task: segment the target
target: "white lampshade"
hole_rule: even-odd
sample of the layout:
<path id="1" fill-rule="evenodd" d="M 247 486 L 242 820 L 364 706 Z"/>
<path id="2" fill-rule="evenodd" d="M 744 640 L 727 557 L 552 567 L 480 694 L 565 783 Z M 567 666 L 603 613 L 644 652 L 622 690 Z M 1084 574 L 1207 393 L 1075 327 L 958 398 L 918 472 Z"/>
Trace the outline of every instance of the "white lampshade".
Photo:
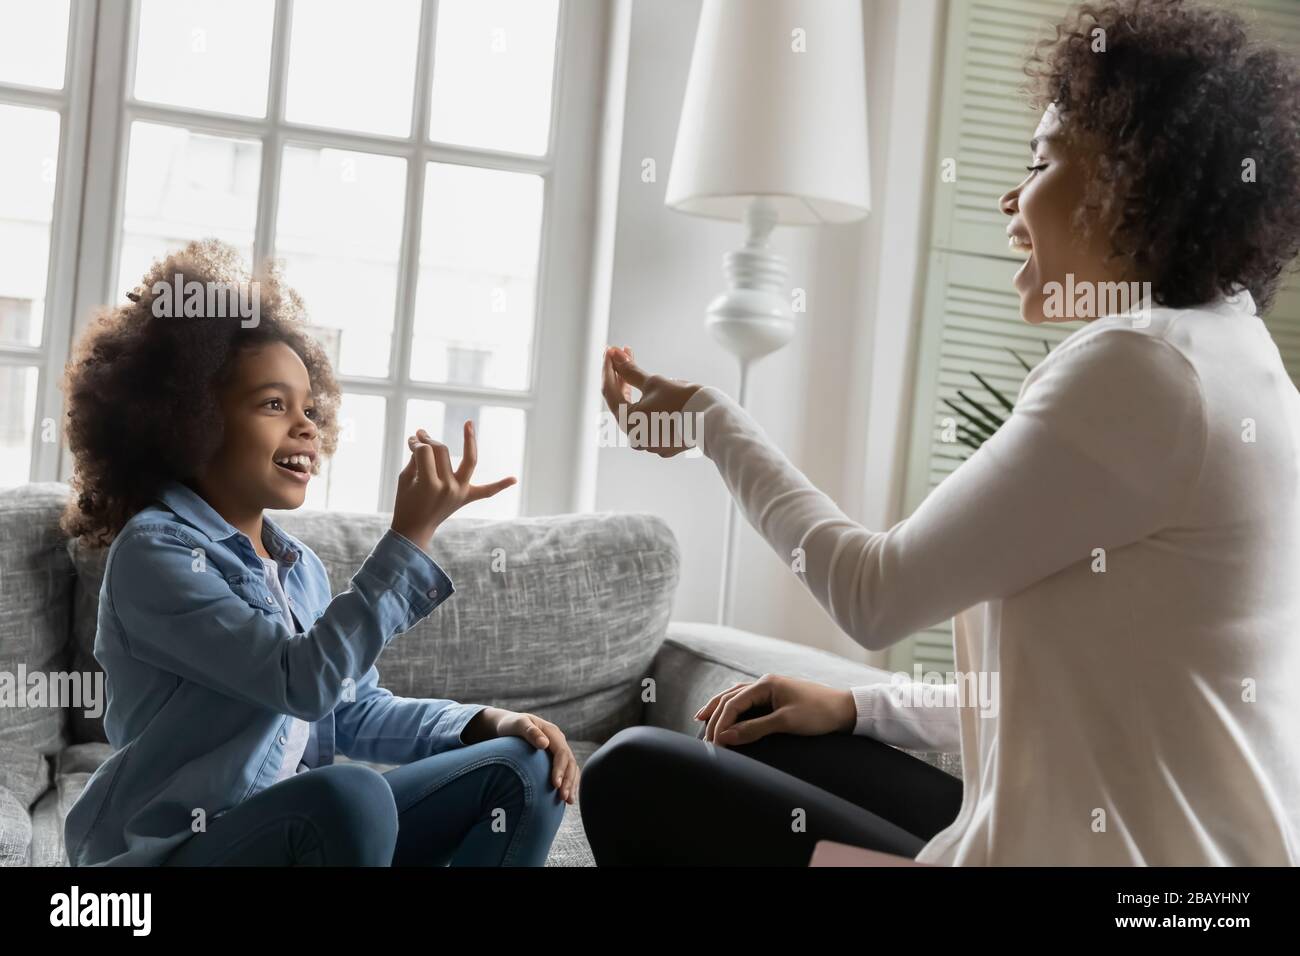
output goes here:
<path id="1" fill-rule="evenodd" d="M 763 197 L 779 223 L 797 225 L 846 222 L 861 218 L 870 212 L 866 96 L 861 3 L 857 0 L 704 0 L 665 198 L 666 205 L 685 213 L 741 221 L 754 198 Z M 802 30 L 803 52 L 796 52 L 797 30 Z"/>

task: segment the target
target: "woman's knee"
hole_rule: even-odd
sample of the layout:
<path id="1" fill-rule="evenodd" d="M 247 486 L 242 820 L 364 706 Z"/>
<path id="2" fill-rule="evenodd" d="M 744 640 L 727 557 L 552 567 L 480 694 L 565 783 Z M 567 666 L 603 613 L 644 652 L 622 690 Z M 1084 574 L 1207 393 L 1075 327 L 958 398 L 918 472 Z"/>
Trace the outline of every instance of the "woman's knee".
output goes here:
<path id="1" fill-rule="evenodd" d="M 306 805 L 307 815 L 327 845 L 325 854 L 330 864 L 386 866 L 390 864 L 398 830 L 398 816 L 392 789 L 381 773 L 363 764 L 345 762 L 310 771 L 313 793 Z"/>
<path id="2" fill-rule="evenodd" d="M 633 726 L 621 730 L 607 740 L 588 760 L 583 770 L 581 788 L 584 795 L 591 796 L 620 783 L 627 783 L 653 761 L 661 758 L 675 744 L 692 739 L 667 729 L 647 726 Z"/>

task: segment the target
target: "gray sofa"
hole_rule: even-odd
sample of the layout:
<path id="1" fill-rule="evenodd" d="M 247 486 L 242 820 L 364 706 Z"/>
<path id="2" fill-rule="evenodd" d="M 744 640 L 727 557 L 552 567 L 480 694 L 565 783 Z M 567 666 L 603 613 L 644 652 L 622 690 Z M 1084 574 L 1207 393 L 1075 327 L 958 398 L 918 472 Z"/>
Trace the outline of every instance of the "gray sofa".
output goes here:
<path id="1" fill-rule="evenodd" d="M 629 725 L 648 724 L 696 734 L 693 712 L 716 691 L 767 672 L 798 675 L 840 686 L 888 679 L 888 673 L 798 645 L 717 626 L 669 622 L 680 557 L 671 530 L 657 517 L 628 514 L 590 514 L 498 521 L 455 520 L 441 527 L 429 551 L 454 580 L 458 594 L 387 648 L 378 663 L 383 685 L 400 695 L 446 697 L 538 713 L 562 727 L 582 762 L 610 735 Z M 99 715 L 85 714 L 86 698 L 67 708 L 53 692 L 43 701 L 30 695 L 34 673 L 51 682 L 81 680 L 90 688 L 99 670 L 92 653 L 104 553 L 66 540 L 57 523 L 70 490 L 63 484 L 34 484 L 0 492 L 0 681 L 8 680 L 9 700 L 0 682 L 0 865 L 67 866 L 62 837 L 64 817 L 95 768 L 111 753 Z M 388 525 L 388 517 L 303 511 L 275 515 L 275 520 L 319 554 L 338 593 Z M 576 804 L 569 808 L 547 865 L 592 865 Z M 923 754 L 922 758 L 959 776 L 954 756 Z"/>

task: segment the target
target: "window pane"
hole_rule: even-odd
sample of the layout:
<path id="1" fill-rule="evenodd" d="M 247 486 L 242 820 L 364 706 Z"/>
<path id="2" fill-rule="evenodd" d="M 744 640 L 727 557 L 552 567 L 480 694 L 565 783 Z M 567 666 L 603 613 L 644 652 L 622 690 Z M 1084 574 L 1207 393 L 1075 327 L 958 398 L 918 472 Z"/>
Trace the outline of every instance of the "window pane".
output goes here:
<path id="1" fill-rule="evenodd" d="M 526 416 L 523 409 L 484 405 L 469 399 L 440 401 L 418 399 L 408 401 L 404 437 L 424 428 L 434 439 L 448 445 L 454 467 L 458 467 L 463 453 L 463 424 L 467 419 L 474 422 L 478 453 L 478 460 L 472 481 L 477 484 L 486 484 L 511 475 L 522 480 L 525 440 Z M 520 485 L 516 484 L 491 498 L 471 503 L 457 512 L 457 516 L 506 518 L 518 516 L 520 509 Z M 409 453 L 403 444 L 401 463 L 403 467 L 409 458 Z"/>
<path id="2" fill-rule="evenodd" d="M 535 307 L 535 291 L 543 202 L 543 181 L 537 175 L 432 163 L 427 172 L 411 370 L 412 379 L 520 390 L 528 388 Z"/>
<path id="3" fill-rule="evenodd" d="M 339 372 L 346 375 L 387 376 L 397 290 L 398 264 L 403 223 L 406 164 L 404 159 L 342 150 L 292 146 L 284 150 L 275 255 L 285 260 L 285 276 L 304 299 L 312 324 L 321 327 L 324 336 L 339 336 Z"/>
<path id="4" fill-rule="evenodd" d="M 134 95 L 137 99 L 210 111 L 258 117 L 265 116 L 274 18 L 274 0 L 141 0 Z"/>
<path id="5" fill-rule="evenodd" d="M 195 132 L 184 128 L 137 122 L 132 124 L 118 282 L 111 302 L 120 304 L 126 292 L 138 286 L 153 260 L 182 247 L 189 240 L 214 237 L 233 244 L 251 265 L 256 219 L 261 156 L 261 142 Z"/>
<path id="6" fill-rule="evenodd" d="M 38 87 L 63 88 L 69 15 L 69 0 L 0 0 L 0 81 Z"/>
<path id="7" fill-rule="evenodd" d="M 33 431 L 35 421 L 38 372 L 35 367 L 0 365 L 0 487 L 10 487 L 28 482 L 30 474 Z"/>
<path id="8" fill-rule="evenodd" d="M 421 8 L 417 0 L 372 0 L 361 9 L 353 0 L 315 0 L 294 4 L 285 117 L 289 122 L 409 137 Z"/>
<path id="9" fill-rule="evenodd" d="M 41 344 L 47 282 L 47 273 L 59 145 L 59 115 L 52 111 L 0 104 L 0 183 L 5 185 L 0 191 L 0 344 L 35 346 Z"/>
<path id="10" fill-rule="evenodd" d="M 554 0 L 440 0 L 438 6 L 429 136 L 436 141 L 538 155 L 546 153 L 549 129 L 558 3 Z"/>
<path id="11" fill-rule="evenodd" d="M 380 396 L 343 393 L 339 415 L 340 435 L 338 452 L 322 466 L 322 473 L 310 481 L 304 506 L 310 508 L 375 513 L 379 499 L 380 463 L 383 458 L 384 426 L 387 400 Z M 384 510 L 391 510 L 391 497 L 385 497 Z"/>

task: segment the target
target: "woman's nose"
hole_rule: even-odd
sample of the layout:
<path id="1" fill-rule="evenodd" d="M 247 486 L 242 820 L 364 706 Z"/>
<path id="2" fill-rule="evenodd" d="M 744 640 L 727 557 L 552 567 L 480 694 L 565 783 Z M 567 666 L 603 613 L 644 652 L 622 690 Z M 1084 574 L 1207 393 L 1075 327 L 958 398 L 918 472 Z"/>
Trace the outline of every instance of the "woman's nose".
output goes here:
<path id="1" fill-rule="evenodd" d="M 1019 188 L 1014 188 L 1003 195 L 999 200 L 999 207 L 1004 214 L 1011 216 L 1015 214 L 1018 210 L 1018 200 Z"/>

